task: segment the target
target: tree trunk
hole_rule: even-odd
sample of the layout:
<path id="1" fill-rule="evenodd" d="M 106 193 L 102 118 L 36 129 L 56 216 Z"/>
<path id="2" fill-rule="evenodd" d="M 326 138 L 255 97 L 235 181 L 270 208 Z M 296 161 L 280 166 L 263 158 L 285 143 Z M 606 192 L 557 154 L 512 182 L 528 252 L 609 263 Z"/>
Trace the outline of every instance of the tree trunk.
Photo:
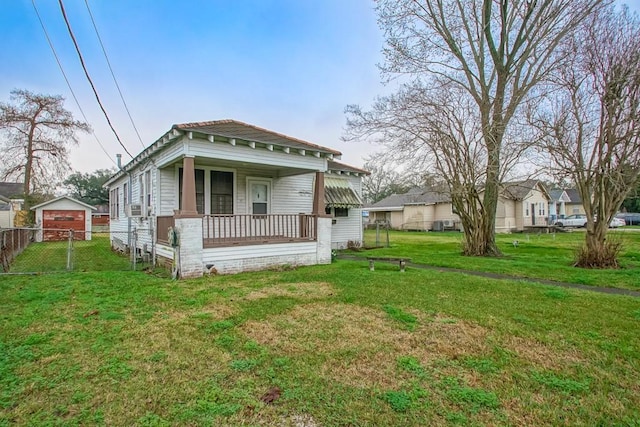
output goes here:
<path id="1" fill-rule="evenodd" d="M 587 268 L 615 268 L 619 267 L 617 259 L 622 248 L 620 241 L 612 240 L 607 240 L 608 224 L 604 221 L 592 222 L 587 224 L 587 230 L 585 238 L 585 244 L 578 252 L 576 262 L 576 266 Z"/>
<path id="2" fill-rule="evenodd" d="M 27 155 L 25 168 L 24 181 L 24 205 L 23 210 L 29 212 L 31 205 L 30 189 L 31 185 L 31 179 L 33 163 L 33 143 L 35 128 L 35 117 L 32 124 L 29 131 L 27 145 L 26 155 Z M 37 119 L 37 115 L 35 116 Z"/>

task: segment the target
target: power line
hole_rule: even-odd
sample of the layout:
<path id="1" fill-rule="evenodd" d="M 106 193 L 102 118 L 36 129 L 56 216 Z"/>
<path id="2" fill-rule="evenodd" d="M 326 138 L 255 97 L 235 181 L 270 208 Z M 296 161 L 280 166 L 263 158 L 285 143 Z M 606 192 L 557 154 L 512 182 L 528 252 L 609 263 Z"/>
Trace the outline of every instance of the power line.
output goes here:
<path id="1" fill-rule="evenodd" d="M 43 31 L 65 81 L 80 112 L 85 122 L 88 123 L 89 121 L 86 116 L 82 108 L 66 74 L 52 42 L 50 38 L 40 14 L 38 10 L 36 5 L 35 0 L 32 0 L 32 4 Z M 92 128 L 91 132 L 99 146 L 112 163 L 117 167 L 117 163 L 115 161 L 107 151 Z"/>
<path id="2" fill-rule="evenodd" d="M 86 77 L 94 93 L 96 99 L 108 123 L 118 142 L 127 154 L 132 158 L 134 157 L 129 151 L 123 143 L 117 132 L 113 126 L 109 117 L 101 101 L 97 91 L 87 69 L 78 44 L 70 25 L 62 0 L 58 0 L 59 5 L 66 25 L 69 33 L 74 45 Z"/>
<path id="3" fill-rule="evenodd" d="M 112 77 L 116 87 L 124 106 L 131 123 L 140 142 L 143 148 L 146 148 L 138 130 L 135 124 L 129 109 L 115 75 L 107 54 L 105 47 L 103 43 L 100 35 L 98 31 L 97 26 L 92 13 L 89 5 L 88 0 L 85 0 L 85 4 L 88 12 L 103 53 L 105 58 Z"/>

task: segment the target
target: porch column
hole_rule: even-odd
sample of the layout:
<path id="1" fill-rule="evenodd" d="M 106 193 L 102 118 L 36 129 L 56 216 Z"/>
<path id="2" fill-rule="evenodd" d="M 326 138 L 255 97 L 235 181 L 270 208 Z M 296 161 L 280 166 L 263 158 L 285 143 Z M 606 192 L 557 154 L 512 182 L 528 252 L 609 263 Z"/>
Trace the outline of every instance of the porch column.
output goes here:
<path id="1" fill-rule="evenodd" d="M 313 209 L 312 213 L 319 217 L 326 216 L 325 211 L 325 202 L 324 179 L 324 172 L 316 172 L 314 190 Z"/>
<path id="2" fill-rule="evenodd" d="M 203 260 L 203 234 L 202 215 L 198 214 L 196 206 L 195 173 L 193 156 L 184 156 L 183 163 L 182 202 L 180 208 L 175 215 L 175 229 L 177 230 L 179 242 L 177 247 L 174 250 L 174 259 L 178 267 L 180 278 L 190 278 L 201 277 L 204 271 Z"/>
<path id="3" fill-rule="evenodd" d="M 195 178 L 194 157 L 192 156 L 185 156 L 183 160 L 183 171 L 182 194 L 182 204 L 179 208 L 179 216 L 190 216 L 197 215 L 196 200 Z"/>

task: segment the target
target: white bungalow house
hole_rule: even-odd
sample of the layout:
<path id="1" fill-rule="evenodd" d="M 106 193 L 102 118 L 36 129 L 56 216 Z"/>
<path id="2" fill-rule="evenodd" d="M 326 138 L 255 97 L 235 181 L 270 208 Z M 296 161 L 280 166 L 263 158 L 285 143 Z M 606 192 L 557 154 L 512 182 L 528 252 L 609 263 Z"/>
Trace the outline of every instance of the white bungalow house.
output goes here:
<path id="1" fill-rule="evenodd" d="M 369 220 L 387 222 L 393 229 L 422 231 L 448 229 L 462 229 L 458 215 L 454 212 L 449 194 L 440 192 L 415 188 L 404 194 L 394 194 L 376 203 L 366 207 L 369 212 Z M 497 232 L 521 231 L 528 227 L 546 226 L 548 222 L 548 215 L 547 208 L 549 201 L 548 192 L 537 179 L 504 183 L 498 199 L 495 228 Z"/>
<path id="2" fill-rule="evenodd" d="M 340 247 L 350 240 L 362 241 L 360 179 L 367 172 L 332 161 L 342 154 L 338 151 L 234 120 L 221 120 L 206 122 L 177 124 L 128 163 L 105 184 L 110 193 L 110 230 L 113 236 L 132 229 L 151 230 L 137 233 L 136 251 L 155 247 L 157 257 L 172 262 L 181 277 L 196 277 L 213 268 L 222 274 L 262 269 L 280 265 L 311 265 L 331 262 L 331 247 Z M 112 237 L 112 244 L 117 244 L 117 237 Z"/>

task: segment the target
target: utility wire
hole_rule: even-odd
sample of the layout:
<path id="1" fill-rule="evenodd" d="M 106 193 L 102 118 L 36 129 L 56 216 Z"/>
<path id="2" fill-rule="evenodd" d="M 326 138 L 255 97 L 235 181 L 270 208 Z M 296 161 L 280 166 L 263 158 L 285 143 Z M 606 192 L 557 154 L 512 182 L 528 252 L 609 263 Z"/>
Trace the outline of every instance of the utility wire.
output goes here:
<path id="1" fill-rule="evenodd" d="M 100 35 L 95 21 L 89 5 L 88 0 L 85 0 L 85 4 L 95 31 L 97 37 L 115 85 L 119 94 L 128 116 L 143 149 L 146 148 L 138 130 L 133 119 L 120 87 L 118 83 L 114 72 L 107 54 L 105 47 L 103 43 Z"/>
<path id="2" fill-rule="evenodd" d="M 32 0 L 32 4 L 43 31 L 65 81 L 80 112 L 85 122 L 88 123 L 89 121 L 86 116 L 82 108 L 66 74 L 52 42 L 50 38 L 40 14 L 38 10 L 36 5 L 35 0 Z M 92 128 L 91 132 L 99 146 L 113 164 L 117 167 L 117 163 L 114 161 L 112 157 L 107 151 Z"/>
<path id="3" fill-rule="evenodd" d="M 59 5 L 69 33 L 74 45 L 86 77 L 94 93 L 96 99 L 108 123 L 118 142 L 127 154 L 132 158 L 134 157 L 129 151 L 123 143 L 117 132 L 113 126 L 109 117 L 101 101 L 97 91 L 87 69 L 82 55 L 79 46 L 71 28 L 62 0 L 58 0 Z"/>

